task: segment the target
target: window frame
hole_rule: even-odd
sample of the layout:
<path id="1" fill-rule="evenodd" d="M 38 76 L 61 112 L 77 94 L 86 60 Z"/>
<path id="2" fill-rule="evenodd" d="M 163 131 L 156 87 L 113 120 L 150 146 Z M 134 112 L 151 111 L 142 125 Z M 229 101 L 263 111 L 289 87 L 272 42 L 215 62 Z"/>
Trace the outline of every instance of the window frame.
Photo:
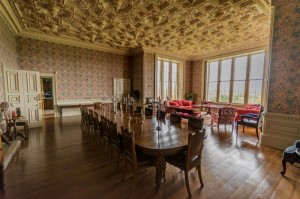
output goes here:
<path id="1" fill-rule="evenodd" d="M 266 50 L 262 50 L 264 51 L 260 51 L 242 54 L 232 56 L 228 57 L 224 57 L 216 59 L 207 60 L 205 66 L 205 88 L 204 92 L 205 100 L 209 100 L 209 95 L 208 97 L 209 89 L 209 71 L 210 73 L 209 64 L 212 62 L 217 62 L 218 64 L 217 93 L 215 102 L 220 103 L 226 103 L 235 104 L 239 105 L 248 104 L 249 100 L 249 93 L 250 81 L 251 59 L 253 55 L 262 54 L 264 54 L 263 65 L 263 73 L 261 81 L 262 81 L 261 95 L 261 99 L 260 104 L 263 104 L 264 100 L 265 83 L 267 55 Z M 236 59 L 240 57 L 244 57 L 246 56 L 247 57 L 246 70 L 246 75 L 244 93 L 244 102 L 242 103 L 235 103 L 234 100 L 234 82 L 238 80 L 234 80 L 235 64 Z M 222 61 L 227 59 L 231 59 L 231 72 L 229 94 L 229 101 L 227 102 L 222 102 L 220 101 L 220 97 L 221 91 L 220 93 L 221 73 Z"/>
<path id="2" fill-rule="evenodd" d="M 166 98 L 167 96 L 170 100 L 172 97 L 172 93 L 173 89 L 172 88 L 173 80 L 173 76 L 172 65 L 176 63 L 176 91 L 177 89 L 176 95 L 176 99 L 180 98 L 183 92 L 184 91 L 180 91 L 180 87 L 184 88 L 184 82 L 183 77 L 184 73 L 183 68 L 183 64 L 181 61 L 159 57 L 156 57 L 155 62 L 155 98 L 159 97 L 163 100 L 167 100 L 163 98 L 164 88 L 164 63 L 167 62 L 169 67 L 168 72 L 168 89 L 169 87 Z M 158 61 L 160 61 L 160 82 L 159 82 L 157 77 Z M 160 89 L 157 88 L 158 83 L 160 85 Z M 160 90 L 160 94 L 158 94 L 159 89 Z"/>

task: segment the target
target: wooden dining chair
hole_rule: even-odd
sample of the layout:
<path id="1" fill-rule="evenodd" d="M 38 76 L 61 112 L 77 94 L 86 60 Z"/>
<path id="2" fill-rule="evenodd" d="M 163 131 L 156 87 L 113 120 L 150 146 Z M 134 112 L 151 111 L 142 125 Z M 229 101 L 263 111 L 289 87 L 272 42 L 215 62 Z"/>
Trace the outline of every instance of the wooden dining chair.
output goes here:
<path id="1" fill-rule="evenodd" d="M 94 136 L 93 140 L 96 141 L 97 141 L 97 137 L 99 140 L 101 136 L 100 129 L 100 125 L 99 116 L 97 112 L 94 112 Z"/>
<path id="2" fill-rule="evenodd" d="M 94 114 L 93 110 L 88 110 L 88 120 L 89 126 L 88 124 L 89 128 L 87 130 L 87 134 L 90 135 L 93 133 L 94 127 Z"/>
<path id="3" fill-rule="evenodd" d="M 81 117 L 81 121 L 80 125 L 82 129 L 83 130 L 85 126 L 86 118 L 86 116 L 84 108 L 80 103 L 79 108 L 80 106 Z"/>
<path id="4" fill-rule="evenodd" d="M 187 150 L 177 155 L 171 156 L 166 157 L 166 162 L 182 170 L 184 170 L 185 174 L 185 178 L 186 186 L 188 193 L 189 197 L 191 197 L 191 193 L 189 185 L 189 177 L 188 172 L 192 169 L 196 167 L 198 171 L 199 181 L 200 179 L 201 187 L 203 187 L 204 186 L 202 178 L 201 169 L 201 165 L 202 153 L 204 138 L 205 133 L 205 129 L 201 130 L 203 131 L 197 131 L 194 133 L 190 133 L 188 139 L 188 141 Z"/>
<path id="5" fill-rule="evenodd" d="M 86 135 L 88 132 L 89 127 L 90 129 L 89 122 L 89 109 L 88 111 L 87 107 L 83 107 L 83 111 L 84 117 L 85 118 L 84 121 L 83 127 L 83 131 Z"/>
<path id="6" fill-rule="evenodd" d="M 128 131 L 128 129 L 122 129 L 123 145 L 124 149 L 125 167 L 124 171 L 123 180 L 125 179 L 127 171 L 127 164 L 130 164 L 133 168 L 133 189 L 135 185 L 135 183 L 137 170 L 140 169 L 145 169 L 154 166 L 154 158 L 150 156 L 145 155 L 140 152 L 138 154 L 136 151 L 135 145 L 135 141 L 133 133 Z"/>
<path id="7" fill-rule="evenodd" d="M 122 137 L 118 134 L 117 129 L 117 124 L 112 122 L 109 123 L 109 128 L 110 146 L 110 163 L 113 155 L 114 150 L 115 151 L 117 155 L 117 165 L 116 169 L 118 170 L 119 168 L 119 164 L 121 155 L 123 152 L 122 142 Z"/>
<path id="8" fill-rule="evenodd" d="M 108 147 L 108 152 L 109 150 L 109 144 L 108 129 L 108 120 L 103 116 L 101 116 L 101 122 L 100 120 L 101 125 L 100 130 L 102 132 L 100 132 L 102 136 L 104 142 L 103 144 L 103 148 L 105 148 L 107 143 Z M 101 145 L 101 140 L 100 143 Z"/>

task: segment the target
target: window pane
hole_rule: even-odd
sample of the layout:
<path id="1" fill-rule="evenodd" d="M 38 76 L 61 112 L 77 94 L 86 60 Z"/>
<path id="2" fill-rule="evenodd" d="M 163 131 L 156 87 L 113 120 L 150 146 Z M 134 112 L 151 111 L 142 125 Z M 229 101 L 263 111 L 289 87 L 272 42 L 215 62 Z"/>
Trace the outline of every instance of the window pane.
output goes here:
<path id="1" fill-rule="evenodd" d="M 207 81 L 217 81 L 218 79 L 218 61 L 214 61 L 216 62 L 209 62 L 209 70 L 208 68 L 209 80 Z"/>
<path id="2" fill-rule="evenodd" d="M 264 64 L 264 57 L 265 53 L 259 53 L 261 54 L 256 54 L 251 56 L 251 60 L 250 75 L 250 79 L 261 79 L 263 78 Z"/>
<path id="3" fill-rule="evenodd" d="M 156 74 L 156 78 L 157 82 L 160 82 L 161 81 L 161 77 L 160 79 L 161 75 L 160 76 L 161 72 L 161 62 L 159 61 L 157 61 L 157 67 Z"/>
<path id="4" fill-rule="evenodd" d="M 166 100 L 167 96 L 171 99 L 177 99 L 178 95 L 182 96 L 183 72 L 182 67 L 177 61 L 173 61 L 157 59 L 157 65 L 155 74 L 156 78 L 156 84 L 155 82 L 156 90 L 156 96 L 158 97 L 160 96 L 162 100 Z"/>
<path id="5" fill-rule="evenodd" d="M 216 102 L 217 96 L 217 82 L 209 82 L 208 95 L 208 101 L 211 101 Z"/>
<path id="6" fill-rule="evenodd" d="M 157 97 L 161 96 L 161 84 L 162 83 L 158 82 L 156 84 L 156 95 Z"/>
<path id="7" fill-rule="evenodd" d="M 222 102 L 229 102 L 229 98 L 230 82 L 228 81 L 224 82 L 220 82 L 220 97 L 219 101 Z"/>
<path id="8" fill-rule="evenodd" d="M 235 67 L 234 76 L 234 80 L 244 80 L 246 79 L 247 63 L 247 56 L 245 56 L 241 57 L 235 58 Z"/>
<path id="9" fill-rule="evenodd" d="M 172 83 L 172 94 L 171 99 L 177 99 L 177 83 Z"/>
<path id="10" fill-rule="evenodd" d="M 169 81 L 169 63 L 164 61 L 164 77 L 163 81 Z"/>
<path id="11" fill-rule="evenodd" d="M 250 80 L 249 83 L 249 94 L 248 103 L 260 104 L 261 102 L 262 86 L 262 80 Z"/>
<path id="12" fill-rule="evenodd" d="M 234 81 L 233 92 L 233 103 L 238 103 L 243 104 L 244 102 L 245 85 L 245 81 Z"/>
<path id="13" fill-rule="evenodd" d="M 168 96 L 169 90 L 168 91 L 169 88 L 169 83 L 168 82 L 164 82 L 163 85 L 163 96 L 162 100 L 167 100 L 165 99 L 170 96 Z"/>
<path id="14" fill-rule="evenodd" d="M 177 80 L 177 64 L 176 63 L 172 63 L 172 82 L 176 82 Z"/>
<path id="15" fill-rule="evenodd" d="M 226 59 L 228 60 L 222 60 L 221 63 L 221 75 L 220 80 L 223 81 L 229 81 L 231 78 L 231 66 L 232 60 L 230 59 Z"/>

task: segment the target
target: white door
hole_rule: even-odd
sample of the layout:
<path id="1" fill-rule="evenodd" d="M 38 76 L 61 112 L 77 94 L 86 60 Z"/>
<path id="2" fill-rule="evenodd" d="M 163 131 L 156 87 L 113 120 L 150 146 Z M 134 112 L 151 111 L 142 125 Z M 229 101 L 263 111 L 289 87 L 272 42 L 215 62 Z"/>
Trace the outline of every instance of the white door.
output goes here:
<path id="1" fill-rule="evenodd" d="M 28 121 L 30 127 L 42 126 L 42 116 L 40 98 L 40 89 L 39 72 L 31 71 L 27 71 L 12 69 L 4 67 L 5 91 L 5 97 L 7 101 L 12 103 L 15 108 L 20 107 L 21 111 L 21 115 L 25 117 Z"/>
<path id="2" fill-rule="evenodd" d="M 28 118 L 30 126 L 41 126 L 42 116 L 41 98 L 40 83 L 40 76 L 39 72 L 33 71 L 23 71 L 23 76 L 24 86 L 26 86 L 26 88 L 24 88 L 24 93 L 26 112 L 26 118 Z"/>
<path id="3" fill-rule="evenodd" d="M 114 100 L 118 102 L 121 102 L 125 96 L 127 97 L 130 92 L 130 79 L 118 78 L 114 78 Z"/>
<path id="4" fill-rule="evenodd" d="M 24 115 L 25 111 L 26 111 L 24 103 L 23 88 L 23 78 L 22 71 L 13 69 L 9 69 L 5 67 L 4 68 L 4 81 L 5 97 L 6 101 L 11 102 L 15 108 L 19 107 L 21 111 L 21 114 Z"/>

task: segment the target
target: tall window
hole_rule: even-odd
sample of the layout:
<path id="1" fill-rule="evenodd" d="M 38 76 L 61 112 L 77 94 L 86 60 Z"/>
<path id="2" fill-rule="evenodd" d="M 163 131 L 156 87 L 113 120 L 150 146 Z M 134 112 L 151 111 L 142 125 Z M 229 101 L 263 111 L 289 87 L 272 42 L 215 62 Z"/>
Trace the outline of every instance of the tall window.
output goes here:
<path id="1" fill-rule="evenodd" d="M 166 100 L 168 96 L 171 99 L 176 99 L 180 96 L 181 96 L 183 85 L 183 68 L 179 62 L 165 59 L 158 58 L 156 64 L 156 70 L 155 74 L 156 78 L 156 97 L 161 97 L 162 100 Z"/>
<path id="2" fill-rule="evenodd" d="M 260 104 L 262 99 L 264 68 L 265 53 L 263 52 L 246 55 L 211 61 L 208 61 L 207 66 L 207 72 L 206 77 L 207 81 L 206 94 L 206 99 L 210 101 L 246 104 L 247 103 L 253 103 Z"/>
<path id="3" fill-rule="evenodd" d="M 216 62 L 210 62 L 208 65 L 208 74 L 207 72 L 208 78 L 208 82 L 207 97 L 209 101 L 217 101 L 217 91 L 218 77 L 218 73 L 219 63 L 218 61 Z"/>
<path id="4" fill-rule="evenodd" d="M 243 57 L 238 57 L 234 59 L 234 66 L 233 85 L 233 103 L 238 103 L 243 104 L 245 100 L 245 87 L 246 83 L 247 65 L 247 56 L 241 56 Z"/>

